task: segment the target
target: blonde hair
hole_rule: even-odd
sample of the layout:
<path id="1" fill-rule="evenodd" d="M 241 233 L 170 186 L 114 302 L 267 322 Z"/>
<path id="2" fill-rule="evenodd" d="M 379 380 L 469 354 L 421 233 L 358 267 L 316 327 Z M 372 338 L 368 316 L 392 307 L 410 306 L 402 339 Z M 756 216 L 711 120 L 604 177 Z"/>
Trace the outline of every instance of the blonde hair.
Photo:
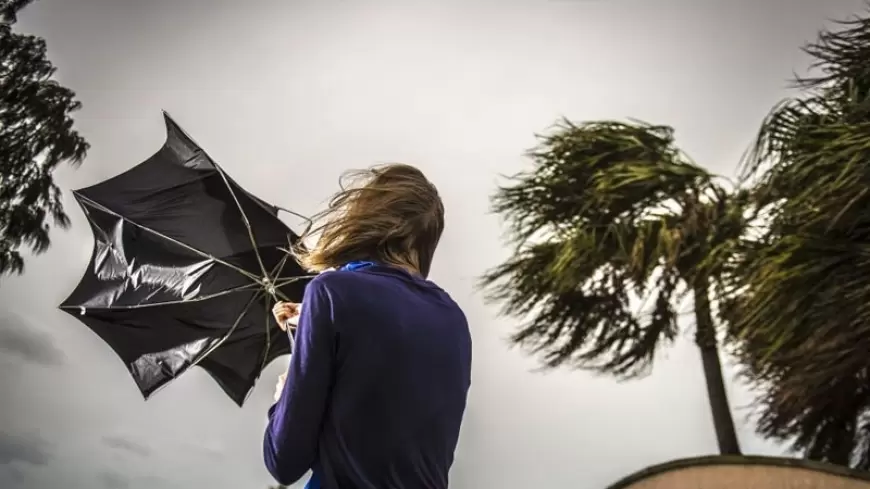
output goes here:
<path id="1" fill-rule="evenodd" d="M 358 260 L 367 260 L 413 269 L 427 278 L 435 251 L 444 228 L 444 207 L 436 188 L 417 167 L 404 164 L 390 164 L 346 173 L 341 180 L 342 190 L 332 197 L 326 210 L 316 215 L 312 226 L 303 236 L 319 235 L 315 247 L 308 249 L 301 245 L 294 248 L 294 256 L 303 268 L 313 272 L 319 272 Z"/>

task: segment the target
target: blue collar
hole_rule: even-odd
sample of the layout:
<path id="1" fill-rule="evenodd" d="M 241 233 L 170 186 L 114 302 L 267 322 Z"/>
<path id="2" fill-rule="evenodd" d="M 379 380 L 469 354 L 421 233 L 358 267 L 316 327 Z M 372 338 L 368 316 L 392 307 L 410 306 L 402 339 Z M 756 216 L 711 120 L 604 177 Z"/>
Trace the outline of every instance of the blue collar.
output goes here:
<path id="1" fill-rule="evenodd" d="M 376 265 L 376 263 L 371 261 L 363 261 L 359 260 L 357 261 L 352 261 L 339 268 L 339 270 L 346 271 L 354 271 L 370 267 Z"/>

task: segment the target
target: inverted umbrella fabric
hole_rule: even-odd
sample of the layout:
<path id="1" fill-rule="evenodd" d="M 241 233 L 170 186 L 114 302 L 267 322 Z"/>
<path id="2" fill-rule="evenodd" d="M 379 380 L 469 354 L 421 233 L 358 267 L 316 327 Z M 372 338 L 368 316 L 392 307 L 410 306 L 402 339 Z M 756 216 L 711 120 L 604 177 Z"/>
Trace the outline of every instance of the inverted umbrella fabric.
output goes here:
<path id="1" fill-rule="evenodd" d="M 165 112 L 167 138 L 163 147 L 148 160 L 115 177 L 73 193 L 89 222 L 95 238 L 91 262 L 77 287 L 60 306 L 98 334 L 123 360 L 145 398 L 196 364 L 206 370 L 240 407 L 266 365 L 277 357 L 291 352 L 291 341 L 272 319 L 270 309 L 275 299 L 300 302 L 308 277 L 286 251 L 300 238 L 277 217 L 278 209 L 251 195 L 230 178 Z"/>

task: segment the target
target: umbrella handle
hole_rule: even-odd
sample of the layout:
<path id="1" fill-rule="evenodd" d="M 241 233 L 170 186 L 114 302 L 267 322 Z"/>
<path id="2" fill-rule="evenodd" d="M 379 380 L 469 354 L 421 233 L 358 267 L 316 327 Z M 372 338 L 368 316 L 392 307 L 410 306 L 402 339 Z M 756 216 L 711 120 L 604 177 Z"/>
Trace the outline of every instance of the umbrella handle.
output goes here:
<path id="1" fill-rule="evenodd" d="M 301 313 L 301 304 L 299 304 L 298 314 L 285 320 L 283 324 L 284 329 L 287 333 L 290 344 L 291 350 L 291 355 L 295 352 L 296 348 L 295 333 Z M 288 368 L 289 366 L 289 360 L 288 362 Z"/>
<path id="2" fill-rule="evenodd" d="M 290 342 L 291 348 L 291 355 L 295 350 L 296 345 L 295 338 L 295 330 L 297 325 L 298 317 L 289 319 L 284 322 L 284 328 L 287 333 Z"/>

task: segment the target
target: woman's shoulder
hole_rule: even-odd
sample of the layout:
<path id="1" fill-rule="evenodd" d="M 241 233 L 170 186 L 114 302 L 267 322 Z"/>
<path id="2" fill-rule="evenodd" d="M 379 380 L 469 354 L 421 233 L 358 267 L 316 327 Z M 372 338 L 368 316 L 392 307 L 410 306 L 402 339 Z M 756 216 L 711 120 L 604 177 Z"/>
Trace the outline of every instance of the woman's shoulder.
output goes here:
<path id="1" fill-rule="evenodd" d="M 410 298 L 434 298 L 438 301 L 452 300 L 446 292 L 434 283 L 418 276 L 414 276 L 404 270 L 393 267 L 374 266 L 363 269 L 357 270 L 333 270 L 325 271 L 313 278 L 308 287 L 312 292 L 325 293 L 334 304 L 340 302 L 348 302 L 353 303 L 361 301 L 368 303 L 372 302 L 372 293 L 376 297 L 384 297 L 399 298 L 406 294 Z"/>
<path id="2" fill-rule="evenodd" d="M 320 273 L 310 281 L 308 287 L 316 289 L 324 289 L 328 291 L 337 291 L 344 288 L 358 285 L 366 281 L 365 275 L 358 272 L 330 269 Z"/>

